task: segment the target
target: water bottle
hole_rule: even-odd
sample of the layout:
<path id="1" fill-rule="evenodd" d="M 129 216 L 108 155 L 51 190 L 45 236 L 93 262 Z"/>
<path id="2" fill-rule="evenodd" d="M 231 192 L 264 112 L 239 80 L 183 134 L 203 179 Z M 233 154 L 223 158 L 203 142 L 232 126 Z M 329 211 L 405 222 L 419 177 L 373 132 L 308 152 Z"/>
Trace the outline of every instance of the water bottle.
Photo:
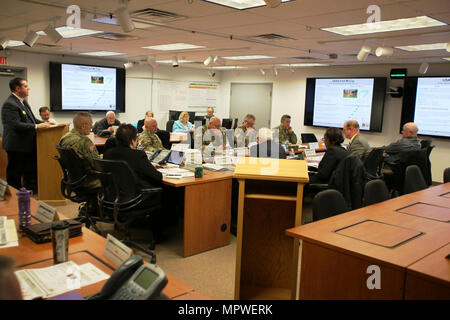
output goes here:
<path id="1" fill-rule="evenodd" d="M 295 158 L 295 153 L 293 149 L 291 149 L 290 152 L 290 157 L 291 159 Z"/>
<path id="2" fill-rule="evenodd" d="M 25 227 L 31 225 L 30 199 L 33 192 L 24 188 L 21 188 L 19 192 L 17 192 L 18 199 L 18 203 L 19 213 L 18 211 L 19 219 L 19 231 L 23 231 Z"/>

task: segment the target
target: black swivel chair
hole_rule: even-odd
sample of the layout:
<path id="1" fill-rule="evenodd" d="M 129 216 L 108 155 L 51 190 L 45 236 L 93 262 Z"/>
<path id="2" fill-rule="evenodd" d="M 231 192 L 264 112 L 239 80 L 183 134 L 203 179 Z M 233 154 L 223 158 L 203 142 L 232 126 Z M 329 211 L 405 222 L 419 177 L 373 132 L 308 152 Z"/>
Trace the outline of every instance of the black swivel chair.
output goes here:
<path id="1" fill-rule="evenodd" d="M 222 121 L 222 127 L 226 128 L 227 129 L 232 129 L 232 127 L 233 119 L 229 118 L 224 118 Z"/>
<path id="2" fill-rule="evenodd" d="M 311 133 L 302 133 L 301 135 L 301 139 L 302 143 L 311 143 L 318 142 L 317 138 L 316 138 L 315 134 Z"/>
<path id="3" fill-rule="evenodd" d="M 411 165 L 406 168 L 405 174 L 404 189 L 404 194 L 407 194 L 425 189 L 427 188 L 427 185 L 423 176 L 420 168 L 416 165 Z"/>
<path id="4" fill-rule="evenodd" d="M 166 131 L 170 132 L 168 133 L 172 132 L 173 128 L 173 123 L 174 125 L 175 120 L 168 120 L 166 124 Z"/>
<path id="5" fill-rule="evenodd" d="M 433 139 L 425 139 L 420 141 L 421 145 L 422 150 L 423 149 L 431 146 L 431 145 L 433 141 Z"/>
<path id="6" fill-rule="evenodd" d="M 444 183 L 446 183 L 450 182 L 450 166 L 448 169 L 447 167 L 444 171 L 444 174 L 443 179 Z"/>
<path id="7" fill-rule="evenodd" d="M 96 221 L 102 221 L 97 214 L 97 195 L 101 188 L 90 189 L 83 186 L 89 177 L 95 174 L 93 171 L 87 171 L 83 165 L 83 159 L 82 161 L 72 148 L 65 148 L 57 145 L 56 148 L 60 156 L 54 156 L 53 158 L 59 162 L 63 173 L 63 177 L 61 181 L 61 194 L 67 199 L 80 204 L 78 212 L 79 212 L 79 219 L 82 224 L 83 222 L 88 229 L 92 225 L 96 232 L 100 233 L 96 225 Z"/>
<path id="8" fill-rule="evenodd" d="M 323 219 L 337 215 L 343 213 L 347 211 L 347 205 L 345 199 L 339 191 L 333 189 L 329 189 L 320 192 L 314 197 L 312 202 L 313 212 L 313 222 Z"/>
<path id="9" fill-rule="evenodd" d="M 365 187 L 364 194 L 364 205 L 366 206 L 381 202 L 390 199 L 390 197 L 388 189 L 384 181 L 380 179 L 376 179 L 368 182 Z"/>
<path id="10" fill-rule="evenodd" d="M 150 219 L 161 211 L 162 195 L 163 188 L 158 187 L 143 189 L 138 189 L 138 180 L 133 172 L 125 161 L 117 160 L 111 160 L 95 159 L 94 162 L 100 179 L 102 183 L 102 188 L 98 196 L 99 205 L 102 215 L 112 216 L 116 228 L 124 230 L 126 236 L 122 241 L 127 245 L 136 247 L 154 257 L 153 253 L 130 239 L 129 225 L 144 219 Z M 150 250 L 153 250 L 155 245 L 152 227 L 150 227 L 151 234 L 150 243 Z"/>
<path id="11" fill-rule="evenodd" d="M 170 141 L 170 132 L 165 130 L 159 130 L 159 128 L 156 132 L 156 134 L 160 139 L 162 143 L 164 148 L 170 150 L 171 148 L 172 143 Z"/>
<path id="12" fill-rule="evenodd" d="M 366 171 L 366 176 L 368 180 L 381 179 L 383 178 L 382 170 L 383 160 L 383 148 L 375 148 L 370 151 L 365 159 L 364 164 Z"/>

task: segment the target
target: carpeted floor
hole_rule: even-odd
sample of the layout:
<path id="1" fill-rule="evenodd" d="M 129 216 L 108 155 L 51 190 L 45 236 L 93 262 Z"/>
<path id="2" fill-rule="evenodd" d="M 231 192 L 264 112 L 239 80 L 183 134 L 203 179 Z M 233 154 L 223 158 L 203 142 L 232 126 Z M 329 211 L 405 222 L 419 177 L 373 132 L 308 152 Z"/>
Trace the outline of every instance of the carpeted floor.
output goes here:
<path id="1" fill-rule="evenodd" d="M 194 288 L 197 291 L 205 296 L 215 300 L 230 300 L 234 299 L 235 264 L 236 258 L 236 238 L 231 234 L 230 245 L 212 250 L 186 258 L 182 258 L 183 232 L 183 221 L 180 219 L 176 225 L 169 229 L 168 236 L 165 241 L 156 245 L 155 251 L 157 259 L 157 263 L 163 270 Z M 56 209 L 67 217 L 77 217 L 78 204 L 74 203 L 70 203 L 65 206 L 57 206 Z M 305 197 L 303 208 L 303 224 L 311 221 L 312 217 L 311 200 Z M 146 230 L 142 228 L 132 230 L 134 238 L 138 239 L 140 243 L 145 244 L 145 239 L 148 239 Z M 97 225 L 105 236 L 107 233 L 116 234 L 112 225 L 100 223 Z M 141 252 L 136 252 L 143 256 L 147 262 L 150 258 Z"/>

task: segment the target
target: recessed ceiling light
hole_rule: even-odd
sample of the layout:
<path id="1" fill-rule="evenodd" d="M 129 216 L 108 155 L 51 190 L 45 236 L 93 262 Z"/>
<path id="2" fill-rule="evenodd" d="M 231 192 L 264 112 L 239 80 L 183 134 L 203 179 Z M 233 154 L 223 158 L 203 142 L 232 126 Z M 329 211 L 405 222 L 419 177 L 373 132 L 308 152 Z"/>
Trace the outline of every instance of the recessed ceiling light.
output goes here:
<path id="1" fill-rule="evenodd" d="M 173 60 L 171 59 L 169 60 L 159 60 L 155 61 L 158 63 L 167 64 L 172 64 L 173 62 Z M 184 60 L 178 60 L 178 63 L 190 63 L 194 61 Z"/>
<path id="2" fill-rule="evenodd" d="M 7 47 L 13 47 L 25 45 L 22 41 L 10 40 L 9 40 L 7 44 Z"/>
<path id="3" fill-rule="evenodd" d="M 244 0 L 246 1 L 240 0 L 204 0 L 204 1 L 218 4 L 230 7 L 241 10 L 246 9 L 263 6 L 267 5 L 266 4 L 264 0 Z M 282 2 L 288 2 L 293 0 L 282 0 Z"/>
<path id="4" fill-rule="evenodd" d="M 448 61 L 450 61 L 450 57 L 446 58 L 441 58 Z"/>
<path id="5" fill-rule="evenodd" d="M 328 64 L 314 63 L 299 63 L 297 64 L 281 64 L 278 66 L 287 67 L 306 67 L 323 66 L 329 66 Z"/>
<path id="6" fill-rule="evenodd" d="M 99 23 L 107 24 L 111 25 L 115 25 L 119 26 L 119 24 L 116 18 L 115 17 L 111 18 L 108 16 L 109 17 L 104 17 L 91 20 L 91 21 Z M 153 27 L 153 25 L 145 23 L 133 21 L 134 24 L 137 29 L 145 29 L 151 27 Z"/>
<path id="7" fill-rule="evenodd" d="M 205 46 L 199 46 L 190 44 L 180 43 L 173 43 L 175 44 L 158 45 L 154 46 L 150 46 L 142 47 L 143 48 L 148 49 L 165 51 L 180 50 L 194 49 L 201 48 L 205 48 Z"/>
<path id="8" fill-rule="evenodd" d="M 325 28 L 321 28 L 321 30 L 327 31 L 345 36 L 354 35 L 375 33 L 414 29 L 420 28 L 424 28 L 448 25 L 445 23 L 426 16 L 420 16 L 418 17 L 408 18 L 368 23 L 351 25 L 335 27 Z"/>
<path id="9" fill-rule="evenodd" d="M 441 50 L 441 49 L 445 50 L 447 45 L 447 43 L 435 43 L 433 44 L 411 45 L 409 46 L 396 46 L 395 48 L 407 51 L 416 51 L 435 50 Z"/>
<path id="10" fill-rule="evenodd" d="M 63 26 L 64 27 L 59 27 L 54 30 L 58 31 L 63 37 L 64 38 L 72 38 L 91 35 L 94 34 L 103 33 L 103 31 L 94 30 L 78 28 Z M 44 31 L 38 31 L 37 34 L 42 35 L 46 35 Z"/>
<path id="11" fill-rule="evenodd" d="M 123 55 L 124 53 L 111 52 L 107 51 L 96 51 L 98 52 L 94 52 L 78 53 L 81 55 L 98 56 L 108 56 Z"/>
<path id="12" fill-rule="evenodd" d="M 234 60 L 252 60 L 263 59 L 276 58 L 274 57 L 262 55 L 250 55 L 248 56 L 237 56 L 223 57 L 223 59 Z"/>

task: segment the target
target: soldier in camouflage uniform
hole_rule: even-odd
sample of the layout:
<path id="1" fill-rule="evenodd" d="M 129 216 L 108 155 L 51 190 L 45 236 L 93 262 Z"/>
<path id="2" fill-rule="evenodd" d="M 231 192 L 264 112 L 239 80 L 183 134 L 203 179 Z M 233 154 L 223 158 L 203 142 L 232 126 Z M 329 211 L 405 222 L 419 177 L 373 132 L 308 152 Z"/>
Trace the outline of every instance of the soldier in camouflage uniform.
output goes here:
<path id="1" fill-rule="evenodd" d="M 234 143 L 235 147 L 248 147 L 250 142 L 256 142 L 256 132 L 254 128 L 255 120 L 255 116 L 251 114 L 247 114 L 244 119 L 242 125 L 236 128 L 235 133 Z"/>
<path id="2" fill-rule="evenodd" d="M 285 144 L 287 140 L 289 144 L 296 144 L 297 142 L 297 137 L 290 125 L 291 121 L 291 117 L 288 115 L 283 115 L 281 118 L 281 124 L 273 129 L 275 130 L 279 130 L 279 143 L 281 144 Z"/>
<path id="3" fill-rule="evenodd" d="M 137 140 L 137 144 L 138 148 L 144 151 L 149 152 L 153 152 L 158 149 L 164 149 L 164 148 L 160 139 L 156 134 L 157 128 L 157 121 L 153 118 L 147 117 L 144 122 L 144 128 L 143 132 L 139 134 Z"/>
<path id="4" fill-rule="evenodd" d="M 214 116 L 210 118 L 209 123 L 202 126 L 202 152 L 208 146 L 212 143 L 210 147 L 215 149 L 218 148 L 225 148 L 226 144 L 226 133 L 225 128 L 221 127 L 221 120 L 217 117 Z M 221 139 L 220 137 L 221 134 Z"/>
<path id="5" fill-rule="evenodd" d="M 95 146 L 88 136 L 92 128 L 92 118 L 90 114 L 86 112 L 78 112 L 73 119 L 73 129 L 62 137 L 59 143 L 62 147 L 73 149 L 76 153 L 83 161 L 85 168 L 89 170 L 94 168 L 94 164 L 93 159 L 99 159 L 99 154 Z M 83 186 L 84 188 L 93 189 L 101 187 L 100 180 L 94 176 L 88 176 Z"/>

